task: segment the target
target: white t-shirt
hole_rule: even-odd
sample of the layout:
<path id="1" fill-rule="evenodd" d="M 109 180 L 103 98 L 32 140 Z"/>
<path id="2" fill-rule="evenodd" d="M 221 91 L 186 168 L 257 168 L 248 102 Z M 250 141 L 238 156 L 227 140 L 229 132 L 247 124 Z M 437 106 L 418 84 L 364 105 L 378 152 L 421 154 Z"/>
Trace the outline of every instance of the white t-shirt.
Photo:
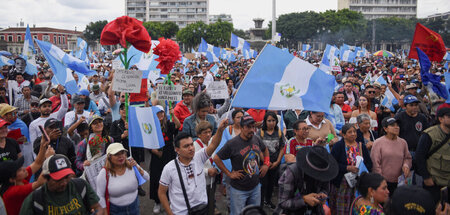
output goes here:
<path id="1" fill-rule="evenodd" d="M 206 181 L 206 184 L 209 185 L 213 182 L 214 182 L 215 177 L 210 177 L 208 173 L 208 169 L 214 167 L 211 161 L 212 161 L 212 157 L 211 159 L 208 159 L 204 164 L 204 173 Z M 199 137 L 195 142 L 194 140 L 194 145 L 195 151 L 199 151 L 204 148 L 205 148 L 211 143 L 212 139 L 211 137 L 208 143 L 209 144 L 204 144 Z M 213 157 L 217 153 L 215 152 L 210 156 Z M 202 146 L 199 146 L 201 145 L 197 142 L 201 142 Z"/>
<path id="2" fill-rule="evenodd" d="M 71 111 L 65 114 L 65 116 L 64 127 L 72 125 L 76 120 L 75 119 L 75 111 Z M 86 118 L 86 122 L 88 122 L 90 117 L 90 112 L 89 112 L 85 110 L 84 109 L 82 114 L 77 114 L 77 120 L 80 119 L 81 116 L 84 116 Z"/>
<path id="3" fill-rule="evenodd" d="M 188 214 L 188 212 L 180 182 L 178 175 L 177 169 L 175 165 L 175 161 L 178 162 L 186 191 L 187 195 L 191 208 L 201 204 L 207 204 L 206 183 L 204 173 L 204 164 L 209 158 L 206 152 L 206 148 L 203 148 L 195 153 L 194 157 L 188 166 L 186 166 L 179 161 L 178 157 L 174 160 L 170 161 L 164 168 L 161 175 L 160 182 L 161 185 L 168 186 L 170 205 L 171 209 L 174 214 Z M 186 169 L 189 166 L 193 172 L 194 177 L 188 179 L 188 173 Z"/>

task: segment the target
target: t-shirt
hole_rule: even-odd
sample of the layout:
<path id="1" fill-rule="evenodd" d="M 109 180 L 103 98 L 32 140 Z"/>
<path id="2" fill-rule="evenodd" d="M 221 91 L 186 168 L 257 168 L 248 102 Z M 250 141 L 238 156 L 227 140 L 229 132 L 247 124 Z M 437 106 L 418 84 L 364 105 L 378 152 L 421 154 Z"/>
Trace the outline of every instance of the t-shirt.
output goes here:
<path id="1" fill-rule="evenodd" d="M 342 104 L 344 105 L 340 106 L 342 110 L 343 114 L 344 113 L 352 112 L 352 110 L 350 106 L 346 104 Z"/>
<path id="2" fill-rule="evenodd" d="M 271 162 L 275 162 L 278 158 L 278 156 L 280 152 L 284 147 L 285 143 L 284 141 L 285 137 L 284 136 L 281 132 L 275 131 L 271 134 L 269 134 L 265 131 L 263 131 L 264 133 L 265 134 L 261 135 L 261 131 L 260 129 L 257 133 L 258 137 L 260 137 L 265 146 L 268 148 L 270 159 Z M 279 137 L 279 133 L 281 133 L 281 138 Z"/>
<path id="3" fill-rule="evenodd" d="M 86 201 L 89 205 L 88 206 L 84 205 L 84 202 L 81 196 L 77 191 L 75 183 L 72 180 L 67 186 L 65 191 L 60 193 L 48 191 L 47 184 L 43 185 L 42 189 L 44 193 L 44 201 L 45 205 L 43 206 L 44 210 L 44 214 L 65 214 L 69 215 L 82 214 L 89 214 L 90 206 L 91 206 L 99 202 L 99 198 L 95 192 L 89 184 L 85 181 L 82 181 L 85 183 L 86 191 L 85 197 Z M 33 195 L 28 195 L 28 196 L 23 203 L 20 213 L 21 215 L 25 215 L 34 214 L 33 211 Z"/>
<path id="4" fill-rule="evenodd" d="M 266 147 L 262 141 L 258 137 L 254 136 L 248 141 L 243 140 L 239 135 L 226 142 L 224 146 L 217 153 L 218 157 L 222 160 L 231 159 L 232 169 L 234 171 L 245 170 L 242 172 L 245 178 L 238 180 L 240 179 L 231 179 L 230 185 L 234 188 L 239 190 L 246 191 L 252 190 L 256 186 L 260 183 L 259 179 L 260 161 L 264 160 L 261 156 L 263 151 L 265 151 Z"/>
<path id="5" fill-rule="evenodd" d="M 416 117 L 412 117 L 407 114 L 406 111 L 404 111 L 397 114 L 396 114 L 395 118 L 399 121 L 400 131 L 399 137 L 400 137 L 406 140 L 408 145 L 408 149 L 411 151 L 415 151 L 420 137 L 423 131 L 429 127 L 428 122 L 426 118 L 423 114 L 419 113 Z"/>
<path id="6" fill-rule="evenodd" d="M 306 143 L 300 142 L 299 143 L 295 137 L 294 137 L 289 140 L 289 144 L 286 144 L 285 150 L 285 154 L 291 154 L 295 156 L 296 156 L 296 153 L 302 148 L 306 146 L 312 146 L 313 142 L 311 139 L 306 139 Z"/>
<path id="7" fill-rule="evenodd" d="M 8 138 L 6 138 L 6 140 L 5 147 L 3 148 L 0 147 L 0 162 L 3 161 L 12 160 L 16 160 L 18 159 L 18 155 L 21 151 L 19 145 L 15 140 Z"/>
<path id="8" fill-rule="evenodd" d="M 27 196 L 33 191 L 32 188 L 32 183 L 28 183 L 32 175 L 32 171 L 30 167 L 27 167 L 26 170 L 28 174 L 27 178 L 23 180 L 24 185 L 14 185 L 9 187 L 3 195 L 3 199 L 5 206 L 8 215 L 18 215 L 20 211 L 22 204 Z"/>

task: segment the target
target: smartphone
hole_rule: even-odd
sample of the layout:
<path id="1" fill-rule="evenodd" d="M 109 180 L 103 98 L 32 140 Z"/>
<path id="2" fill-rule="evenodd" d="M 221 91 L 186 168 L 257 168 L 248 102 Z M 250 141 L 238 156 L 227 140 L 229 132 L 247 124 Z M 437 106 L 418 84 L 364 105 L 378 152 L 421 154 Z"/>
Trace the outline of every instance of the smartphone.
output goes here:
<path id="1" fill-rule="evenodd" d="M 51 140 L 49 138 L 49 137 L 44 128 L 41 124 L 39 127 L 39 128 L 42 134 L 46 140 L 47 141 Z"/>
<path id="2" fill-rule="evenodd" d="M 448 187 L 443 187 L 443 189 L 442 187 L 440 191 L 441 193 L 441 197 L 440 201 L 442 209 L 442 211 L 444 210 L 446 202 L 447 203 L 449 203 L 448 192 Z"/>

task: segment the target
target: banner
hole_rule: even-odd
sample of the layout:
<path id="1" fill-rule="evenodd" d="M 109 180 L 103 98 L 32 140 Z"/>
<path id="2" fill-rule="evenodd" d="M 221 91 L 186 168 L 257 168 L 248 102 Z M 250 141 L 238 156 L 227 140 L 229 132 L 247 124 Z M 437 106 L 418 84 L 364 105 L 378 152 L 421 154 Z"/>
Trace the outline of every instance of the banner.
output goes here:
<path id="1" fill-rule="evenodd" d="M 411 45 L 409 54 L 408 58 L 418 59 L 418 54 L 416 48 L 420 48 L 428 57 L 431 61 L 435 61 L 440 62 L 443 58 L 446 53 L 446 48 L 441 36 L 437 33 L 427 28 L 419 23 L 417 23 L 412 44 Z"/>
<path id="2" fill-rule="evenodd" d="M 181 101 L 182 99 L 182 86 L 180 85 L 161 85 L 161 84 L 157 86 L 157 99 L 161 101 L 167 100 L 168 101 Z"/>

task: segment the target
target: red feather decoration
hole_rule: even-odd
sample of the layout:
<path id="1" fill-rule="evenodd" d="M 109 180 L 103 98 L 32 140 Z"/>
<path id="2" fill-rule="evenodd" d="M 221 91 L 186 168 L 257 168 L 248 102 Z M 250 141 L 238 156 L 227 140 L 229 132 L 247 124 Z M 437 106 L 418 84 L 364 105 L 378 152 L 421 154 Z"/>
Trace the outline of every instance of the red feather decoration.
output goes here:
<path id="1" fill-rule="evenodd" d="M 153 49 L 153 53 L 159 56 L 160 57 L 156 59 L 154 59 L 160 63 L 156 66 L 161 70 L 161 74 L 169 74 L 175 63 L 177 61 L 181 59 L 181 53 L 179 49 L 179 45 L 174 41 L 170 39 L 159 38 L 159 44 Z"/>

